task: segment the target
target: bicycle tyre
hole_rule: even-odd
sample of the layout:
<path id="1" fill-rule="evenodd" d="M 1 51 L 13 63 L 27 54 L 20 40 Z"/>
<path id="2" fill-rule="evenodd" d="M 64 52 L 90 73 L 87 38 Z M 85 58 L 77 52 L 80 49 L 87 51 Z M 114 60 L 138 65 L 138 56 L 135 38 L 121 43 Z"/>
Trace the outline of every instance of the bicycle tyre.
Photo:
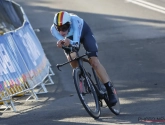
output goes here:
<path id="1" fill-rule="evenodd" d="M 92 82 L 88 75 L 87 74 L 85 79 L 88 81 L 87 87 L 86 85 L 85 87 L 83 83 L 82 82 L 81 80 L 80 82 L 81 70 L 79 68 L 75 68 L 73 72 L 73 76 L 75 87 L 77 91 L 77 93 L 81 102 L 88 114 L 92 117 L 96 119 L 98 119 L 101 113 L 100 105 L 99 103 L 97 94 L 92 84 Z M 88 94 L 87 96 L 87 94 L 83 94 L 84 92 L 82 91 L 85 91 L 81 89 L 85 89 L 86 92 L 88 87 L 89 90 L 87 91 L 91 90 L 90 91 Z M 90 101 L 88 104 L 86 97 L 91 94 L 92 95 L 90 99 Z M 94 107 L 90 107 L 90 104 L 93 104 L 91 105 L 95 104 L 94 109 L 93 111 L 92 108 Z M 92 102 L 91 103 L 92 97 L 94 101 Z M 81 82 L 81 86 L 80 85 Z M 82 87 L 83 85 L 83 88 Z"/>

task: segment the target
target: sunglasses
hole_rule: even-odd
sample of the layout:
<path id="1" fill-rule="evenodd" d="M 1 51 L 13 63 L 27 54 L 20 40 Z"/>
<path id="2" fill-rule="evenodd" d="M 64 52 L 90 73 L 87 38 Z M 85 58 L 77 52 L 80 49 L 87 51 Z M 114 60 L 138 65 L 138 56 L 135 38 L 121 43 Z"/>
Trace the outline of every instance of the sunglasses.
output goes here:
<path id="1" fill-rule="evenodd" d="M 60 31 L 65 32 L 69 29 L 69 26 L 67 25 L 58 26 L 54 24 L 55 28 L 60 32 Z"/>

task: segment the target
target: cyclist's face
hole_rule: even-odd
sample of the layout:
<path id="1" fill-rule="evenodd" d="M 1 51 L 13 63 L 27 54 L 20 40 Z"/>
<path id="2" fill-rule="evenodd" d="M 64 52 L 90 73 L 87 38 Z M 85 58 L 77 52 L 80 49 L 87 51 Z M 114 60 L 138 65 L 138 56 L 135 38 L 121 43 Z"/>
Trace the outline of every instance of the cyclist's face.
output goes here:
<path id="1" fill-rule="evenodd" d="M 63 37 L 67 36 L 68 32 L 68 30 L 64 31 L 59 31 L 59 32 Z"/>
<path id="2" fill-rule="evenodd" d="M 69 26 L 68 25 L 64 25 L 60 26 L 55 25 L 55 27 L 59 32 L 62 36 L 66 36 L 67 35 L 69 30 Z"/>

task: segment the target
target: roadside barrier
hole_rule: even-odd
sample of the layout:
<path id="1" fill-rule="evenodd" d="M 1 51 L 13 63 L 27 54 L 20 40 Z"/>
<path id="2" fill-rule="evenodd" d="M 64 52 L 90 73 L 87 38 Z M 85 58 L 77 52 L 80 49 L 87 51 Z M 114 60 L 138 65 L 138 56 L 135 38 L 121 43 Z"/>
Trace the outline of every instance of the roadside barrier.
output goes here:
<path id="1" fill-rule="evenodd" d="M 13 111 L 17 111 L 16 110 L 12 97 L 21 94 L 25 94 L 29 95 L 26 101 L 32 97 L 36 100 L 38 100 L 37 94 L 41 93 L 41 89 L 43 94 L 48 92 L 45 85 L 50 85 L 55 84 L 51 78 L 54 73 L 51 68 L 50 62 L 48 60 L 45 54 L 41 44 L 34 31 L 28 19 L 21 6 L 14 2 L 10 1 L 0 0 L 0 37 L 0 100 L 6 107 L 5 111 L 10 107 L 12 107 Z M 37 86 L 41 86 L 36 93 L 34 90 Z"/>

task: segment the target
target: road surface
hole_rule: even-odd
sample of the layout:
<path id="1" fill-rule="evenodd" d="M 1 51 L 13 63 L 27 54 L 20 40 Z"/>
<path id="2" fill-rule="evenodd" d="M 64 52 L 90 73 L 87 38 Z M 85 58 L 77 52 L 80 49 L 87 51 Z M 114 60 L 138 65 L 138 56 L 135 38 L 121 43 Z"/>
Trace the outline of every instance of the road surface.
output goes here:
<path id="1" fill-rule="evenodd" d="M 40 29 L 40 32 L 36 32 L 37 35 L 43 46 L 45 52 L 52 65 L 52 68 L 56 75 L 53 78 L 55 84 L 47 87 L 49 93 L 38 95 L 41 101 L 35 102 L 30 102 L 18 101 L 16 104 L 16 108 L 20 111 L 16 113 L 9 111 L 1 114 L 0 124 L 7 125 L 34 125 L 38 124 L 43 125 L 88 125 L 93 124 L 98 125 L 121 124 L 153 124 L 157 123 L 162 124 L 165 122 L 165 83 L 165 57 L 164 59 L 165 51 L 165 0 L 100 0 L 43 0 L 14 0 L 23 7 L 34 29 Z M 101 116 L 97 121 L 89 116 L 84 109 L 81 104 L 76 93 L 71 74 L 72 70 L 69 65 L 63 67 L 61 72 L 56 69 L 56 64 L 67 61 L 62 51 L 56 47 L 56 39 L 50 34 L 50 27 L 53 22 L 53 15 L 60 10 L 65 10 L 76 14 L 83 18 L 91 27 L 99 46 L 99 58 L 106 69 L 109 75 L 116 86 L 120 97 L 121 107 L 121 113 L 118 117 L 113 114 L 106 108 L 102 108 L 102 112 Z M 81 51 L 83 54 L 83 49 Z"/>

